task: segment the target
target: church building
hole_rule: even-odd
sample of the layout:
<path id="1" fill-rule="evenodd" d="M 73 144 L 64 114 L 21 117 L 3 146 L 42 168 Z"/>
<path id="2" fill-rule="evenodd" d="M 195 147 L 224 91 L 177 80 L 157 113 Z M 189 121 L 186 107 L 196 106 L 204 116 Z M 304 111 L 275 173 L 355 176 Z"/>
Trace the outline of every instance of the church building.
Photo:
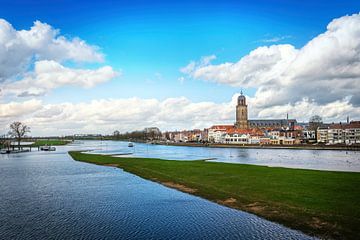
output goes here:
<path id="1" fill-rule="evenodd" d="M 236 118 L 235 127 L 238 129 L 247 129 L 258 128 L 262 129 L 271 128 L 288 128 L 293 129 L 296 123 L 296 119 L 288 119 L 288 117 L 285 119 L 264 119 L 248 120 L 248 111 L 246 101 L 246 97 L 244 96 L 242 90 L 241 93 L 237 100 L 236 113 Z"/>
<path id="2" fill-rule="evenodd" d="M 248 115 L 247 108 L 246 99 L 241 90 L 241 94 L 238 98 L 236 109 L 236 118 L 235 127 L 239 129 L 247 129 L 249 128 Z"/>

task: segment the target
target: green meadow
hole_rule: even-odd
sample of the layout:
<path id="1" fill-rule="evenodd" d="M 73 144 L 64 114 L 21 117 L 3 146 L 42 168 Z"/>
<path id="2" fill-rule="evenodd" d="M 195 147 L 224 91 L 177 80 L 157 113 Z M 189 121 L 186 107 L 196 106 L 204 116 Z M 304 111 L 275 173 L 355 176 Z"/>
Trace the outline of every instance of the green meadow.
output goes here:
<path id="1" fill-rule="evenodd" d="M 360 239 L 360 173 L 308 170 L 226 163 L 208 162 L 203 160 L 193 161 L 182 161 L 141 158 L 130 158 L 88 154 L 79 152 L 68 152 L 74 160 L 103 165 L 117 167 L 146 179 L 192 194 L 229 207 L 242 210 L 281 224 L 294 229 L 300 230 L 307 234 L 323 238 L 344 239 Z"/>

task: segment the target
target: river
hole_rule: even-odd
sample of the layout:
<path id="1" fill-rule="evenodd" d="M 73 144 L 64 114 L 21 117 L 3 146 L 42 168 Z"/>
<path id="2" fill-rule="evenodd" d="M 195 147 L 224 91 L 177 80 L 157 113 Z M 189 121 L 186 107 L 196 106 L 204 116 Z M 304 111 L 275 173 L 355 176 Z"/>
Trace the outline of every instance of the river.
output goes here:
<path id="1" fill-rule="evenodd" d="M 167 150 L 167 146 L 149 146 L 136 144 L 134 149 L 125 149 L 126 143 L 112 142 L 98 142 L 94 141 L 58 147 L 56 152 L 41 152 L 35 151 L 27 153 L 0 155 L 0 239 L 159 239 L 310 239 L 310 237 L 296 231 L 247 213 L 228 208 L 194 196 L 172 189 L 125 172 L 117 168 L 94 165 L 75 161 L 67 154 L 67 150 L 84 149 L 97 149 L 101 151 L 115 150 L 119 148 L 134 151 L 138 156 L 142 155 L 140 149 L 164 156 L 168 153 L 173 152 L 176 147 L 168 147 L 173 150 L 160 154 L 162 148 Z M 203 158 L 206 151 L 211 151 L 212 156 L 221 151 L 220 149 L 207 150 L 195 148 L 186 148 L 188 153 L 182 156 L 178 151 L 169 157 L 174 159 L 196 157 Z M 205 152 L 199 156 L 194 151 Z M 229 149 L 224 149 L 225 154 Z"/>
<path id="2" fill-rule="evenodd" d="M 323 150 L 308 150 L 286 149 L 262 149 L 240 148 L 218 148 L 198 147 L 176 146 L 156 145 L 141 143 L 135 143 L 134 148 L 128 148 L 128 142 L 104 141 L 102 142 L 88 142 L 89 145 L 93 145 L 94 149 L 93 153 L 112 154 L 123 154 L 128 153 L 132 156 L 167 159 L 180 160 L 187 160 L 210 159 L 212 161 L 261 165 L 265 166 L 295 168 L 321 170 L 348 171 L 353 172 L 360 172 L 360 151 Z"/>

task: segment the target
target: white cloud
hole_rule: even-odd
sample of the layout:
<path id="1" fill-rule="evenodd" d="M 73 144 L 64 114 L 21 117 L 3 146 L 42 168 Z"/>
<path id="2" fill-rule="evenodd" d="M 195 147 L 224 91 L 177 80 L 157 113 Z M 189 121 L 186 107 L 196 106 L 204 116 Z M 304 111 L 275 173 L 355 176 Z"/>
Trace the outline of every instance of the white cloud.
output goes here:
<path id="1" fill-rule="evenodd" d="M 67 39 L 66 37 L 59 35 L 59 30 L 53 28 L 47 24 L 36 20 L 30 30 L 15 30 L 10 23 L 3 19 L 0 19 L 0 82 L 11 77 L 22 73 L 28 69 L 29 65 L 33 59 L 42 60 L 53 60 L 61 62 L 67 60 L 71 60 L 79 62 L 99 62 L 103 61 L 103 54 L 98 51 L 98 47 L 89 45 L 84 41 L 78 38 Z"/>
<path id="2" fill-rule="evenodd" d="M 94 100 L 89 102 L 75 103 L 44 104 L 37 100 L 32 100 L 20 103 L 0 104 L 0 129 L 6 130 L 11 121 L 24 121 L 31 127 L 33 135 L 49 135 L 83 133 L 111 133 L 115 130 L 125 131 L 138 130 L 148 126 L 158 126 L 162 130 L 176 130 L 209 127 L 214 124 L 233 124 L 235 120 L 235 110 L 236 100 L 238 95 L 234 95 L 229 102 L 218 103 L 210 102 L 193 102 L 184 97 L 170 98 L 160 101 L 156 99 L 129 98 L 123 99 L 108 99 Z M 266 117 L 284 118 L 288 112 L 291 118 L 296 118 L 301 121 L 307 121 L 313 114 L 320 114 L 327 122 L 345 120 L 347 115 L 354 119 L 360 119 L 360 109 L 353 106 L 348 99 L 344 99 L 321 105 L 307 99 L 291 104 L 270 107 L 265 109 L 256 107 L 253 103 L 254 99 L 249 97 L 249 118 Z"/>
<path id="3" fill-rule="evenodd" d="M 214 65 L 209 62 L 203 65 L 203 59 L 199 63 L 193 62 L 181 69 L 181 71 L 196 79 L 200 79 L 230 85 L 236 87 L 253 88 L 257 89 L 253 102 L 257 108 L 266 108 L 289 104 L 293 105 L 306 99 L 321 106 L 341 100 L 347 97 L 354 106 L 359 106 L 360 102 L 360 14 L 349 15 L 333 20 L 327 27 L 327 31 L 308 42 L 304 47 L 297 49 L 293 45 L 285 44 L 260 47 L 252 51 L 235 63 L 230 62 Z"/>
<path id="4" fill-rule="evenodd" d="M 268 38 L 260 40 L 260 42 L 268 43 L 272 43 L 279 42 L 286 39 L 291 38 L 291 36 L 287 35 L 285 36 L 281 36 Z"/>
<path id="5" fill-rule="evenodd" d="M 39 96 L 43 95 L 53 89 L 66 85 L 71 85 L 86 88 L 90 88 L 100 83 L 108 81 L 116 76 L 117 74 L 111 67 L 107 66 L 93 70 L 87 69 L 77 69 L 67 68 L 56 62 L 44 60 L 45 61 L 39 61 L 35 63 L 34 73 L 28 73 L 26 77 L 20 81 L 5 83 L 3 89 L 4 94 L 13 93 L 20 97 Z"/>
<path id="6" fill-rule="evenodd" d="M 87 88 L 92 87 L 99 83 L 105 82 L 115 77 L 116 73 L 110 66 L 106 66 L 95 69 L 76 69 L 64 67 L 61 63 L 69 60 L 75 62 L 101 62 L 105 59 L 103 55 L 96 46 L 89 45 L 84 41 L 79 38 L 67 38 L 59 34 L 59 30 L 53 28 L 48 24 L 35 21 L 33 26 L 28 30 L 16 30 L 5 19 L 0 19 L 0 83 L 2 83 L 2 95 L 11 93 L 15 93 L 20 97 L 33 97 L 43 95 L 52 89 L 66 85 L 73 85 Z"/>
<path id="7" fill-rule="evenodd" d="M 23 102 L 18 102 L 0 103 L 0 119 L 1 119 L 0 123 L 5 122 L 6 122 L 10 119 L 19 117 L 19 116 L 23 117 L 33 113 L 42 108 L 41 101 L 32 99 L 34 100 L 32 100 L 27 101 Z"/>

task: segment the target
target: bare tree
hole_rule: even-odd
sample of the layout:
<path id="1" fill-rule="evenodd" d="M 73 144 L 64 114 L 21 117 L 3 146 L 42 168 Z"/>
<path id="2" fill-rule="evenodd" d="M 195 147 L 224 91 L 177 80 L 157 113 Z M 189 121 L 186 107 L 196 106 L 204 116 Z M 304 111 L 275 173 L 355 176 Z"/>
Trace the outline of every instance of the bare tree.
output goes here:
<path id="1" fill-rule="evenodd" d="M 319 115 L 316 115 L 312 116 L 309 120 L 309 129 L 312 130 L 317 131 L 318 127 L 320 127 L 323 123 L 322 119 Z"/>
<path id="2" fill-rule="evenodd" d="M 18 147 L 20 148 L 20 144 L 21 140 L 25 137 L 26 133 L 29 133 L 30 131 L 30 127 L 20 122 L 12 122 L 14 123 L 10 124 L 10 129 L 9 134 L 10 136 L 15 138 L 16 139 L 18 143 Z"/>
<path id="3" fill-rule="evenodd" d="M 120 135 L 120 132 L 117 130 L 115 130 L 113 134 L 113 136 L 115 139 L 119 139 Z"/>
<path id="4" fill-rule="evenodd" d="M 6 140 L 6 135 L 5 134 L 1 136 L 0 139 L 0 148 L 6 147 L 5 146 Z"/>

